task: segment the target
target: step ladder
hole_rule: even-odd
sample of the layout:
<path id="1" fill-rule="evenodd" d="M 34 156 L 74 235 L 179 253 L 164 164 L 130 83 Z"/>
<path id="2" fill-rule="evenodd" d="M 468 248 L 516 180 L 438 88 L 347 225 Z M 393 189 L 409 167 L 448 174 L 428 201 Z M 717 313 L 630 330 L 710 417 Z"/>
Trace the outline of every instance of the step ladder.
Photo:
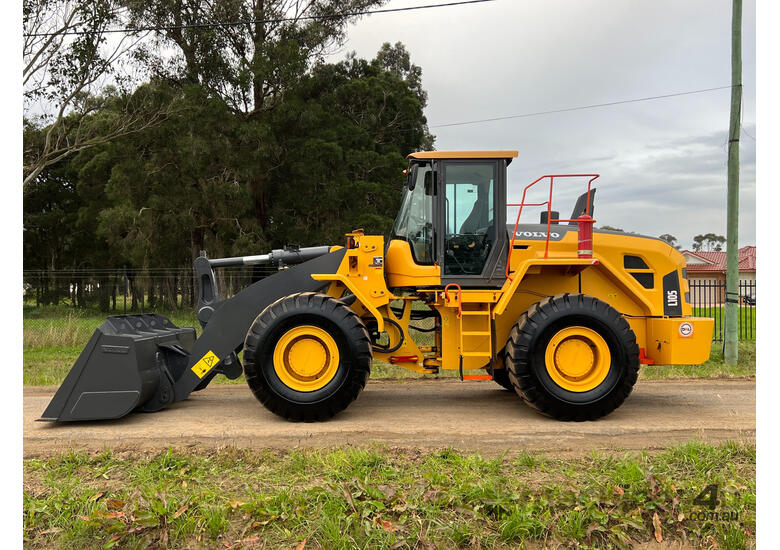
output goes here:
<path id="1" fill-rule="evenodd" d="M 494 324 L 492 318 L 492 303 L 466 303 L 467 309 L 463 309 L 462 291 L 459 285 L 452 283 L 445 286 L 445 295 L 450 302 L 449 289 L 453 288 L 457 290 L 457 296 L 456 300 L 458 308 L 457 316 L 459 325 L 459 376 L 461 380 L 493 380 L 494 344 Z M 463 357 L 484 357 L 488 359 L 489 367 L 489 374 L 481 375 L 463 375 Z M 466 351 L 466 345 L 471 339 L 488 338 L 488 349 L 484 351 Z M 469 331 L 464 330 L 464 318 L 475 319 L 481 319 L 477 322 L 468 324 L 480 326 L 478 330 L 474 330 L 473 325 Z"/>

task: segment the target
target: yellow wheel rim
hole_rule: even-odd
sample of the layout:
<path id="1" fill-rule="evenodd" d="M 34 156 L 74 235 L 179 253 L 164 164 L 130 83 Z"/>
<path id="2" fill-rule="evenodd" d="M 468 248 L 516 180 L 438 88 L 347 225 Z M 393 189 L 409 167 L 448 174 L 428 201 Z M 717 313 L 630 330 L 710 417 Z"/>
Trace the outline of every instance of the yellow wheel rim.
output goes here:
<path id="1" fill-rule="evenodd" d="M 302 325 L 289 330 L 281 337 L 274 348 L 273 361 L 275 371 L 280 380 L 291 389 L 304 392 L 314 391 L 322 388 L 332 380 L 337 372 L 340 361 L 338 347 L 332 336 L 326 331 L 318 327 L 309 325 Z"/>
<path id="2" fill-rule="evenodd" d="M 572 326 L 564 329 L 555 334 L 548 344 L 545 353 L 545 360 L 547 372 L 555 383 L 563 389 L 574 392 L 586 392 L 599 386 L 604 380 L 609 372 L 611 361 L 611 357 L 608 345 L 602 337 L 595 331 L 586 327 L 578 326 Z"/>

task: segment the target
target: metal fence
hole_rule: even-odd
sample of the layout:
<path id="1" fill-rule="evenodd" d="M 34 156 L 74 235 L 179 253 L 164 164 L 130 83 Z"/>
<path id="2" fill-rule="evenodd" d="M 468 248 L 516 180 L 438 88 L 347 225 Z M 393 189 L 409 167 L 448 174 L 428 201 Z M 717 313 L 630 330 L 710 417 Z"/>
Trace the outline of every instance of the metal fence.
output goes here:
<path id="1" fill-rule="evenodd" d="M 59 270 L 23 270 L 25 310 L 52 306 L 61 308 L 69 306 L 79 310 L 98 310 L 105 313 L 143 313 L 155 309 L 174 310 L 195 308 L 197 300 L 197 287 L 192 268 L 100 269 L 74 269 Z M 254 282 L 276 271 L 272 266 L 248 266 L 235 268 L 221 268 L 214 271 L 222 297 L 230 297 Z"/>
<path id="2" fill-rule="evenodd" d="M 82 345 L 106 315 L 127 313 L 160 312 L 190 326 L 197 326 L 194 312 L 197 300 L 197 289 L 191 268 L 150 268 L 146 269 L 114 269 L 24 270 L 24 305 L 25 349 L 35 345 Z M 723 339 L 725 284 L 722 280 L 690 280 L 690 297 L 694 316 L 712 317 L 715 321 L 713 338 L 718 342 Z M 255 281 L 275 272 L 276 268 L 267 266 L 216 269 L 216 274 L 221 296 L 230 297 Z M 739 323 L 738 332 L 740 340 L 755 340 L 755 309 L 756 281 L 739 281 Z"/>
<path id="3" fill-rule="evenodd" d="M 197 298 L 197 285 L 191 268 L 163 268 L 129 269 L 111 269 L 23 270 L 23 324 L 25 357 L 29 356 L 31 361 L 45 362 L 45 351 L 57 348 L 57 356 L 67 356 L 68 351 L 61 348 L 81 349 L 106 316 L 130 313 L 159 313 L 169 317 L 176 325 L 200 328 L 195 313 Z M 228 298 L 251 284 L 275 271 L 267 266 L 238 268 L 222 268 L 215 271 L 221 295 Z"/>
<path id="4" fill-rule="evenodd" d="M 713 339 L 718 342 L 723 340 L 726 295 L 726 286 L 723 280 L 700 280 L 689 280 L 690 296 L 694 316 L 709 317 L 715 320 Z M 738 318 L 739 322 L 738 333 L 739 339 L 744 341 L 755 340 L 756 306 L 756 280 L 740 280 L 738 286 L 739 295 L 738 299 L 739 313 Z"/>

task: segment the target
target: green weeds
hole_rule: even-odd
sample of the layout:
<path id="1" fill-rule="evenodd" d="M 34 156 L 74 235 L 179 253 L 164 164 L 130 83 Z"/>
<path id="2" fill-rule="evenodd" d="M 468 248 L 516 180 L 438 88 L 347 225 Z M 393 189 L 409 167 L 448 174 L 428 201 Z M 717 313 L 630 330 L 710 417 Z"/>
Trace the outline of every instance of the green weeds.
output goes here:
<path id="1" fill-rule="evenodd" d="M 643 365 L 640 369 L 640 379 L 656 380 L 661 379 L 696 378 L 735 378 L 756 377 L 756 345 L 755 341 L 739 342 L 738 363 L 735 367 L 726 365 L 722 357 L 722 342 L 713 343 L 709 360 L 700 365 Z"/>
<path id="2" fill-rule="evenodd" d="M 227 449 L 205 456 L 173 451 L 138 457 L 105 452 L 95 455 L 73 453 L 25 462 L 24 529 L 25 546 L 74 548 L 215 547 L 238 548 L 262 543 L 268 547 L 294 547 L 306 539 L 306 548 L 346 548 L 483 547 L 492 548 L 539 547 L 624 548 L 661 537 L 664 541 L 684 541 L 696 545 L 742 548 L 755 546 L 755 448 L 735 443 L 716 446 L 692 442 L 654 454 L 594 455 L 576 459 L 558 459 L 536 453 L 489 458 L 450 451 L 426 452 L 380 448 L 276 452 Z M 717 511 L 732 514 L 728 520 L 705 519 L 708 508 L 692 504 L 694 498 L 711 483 L 719 487 Z"/>

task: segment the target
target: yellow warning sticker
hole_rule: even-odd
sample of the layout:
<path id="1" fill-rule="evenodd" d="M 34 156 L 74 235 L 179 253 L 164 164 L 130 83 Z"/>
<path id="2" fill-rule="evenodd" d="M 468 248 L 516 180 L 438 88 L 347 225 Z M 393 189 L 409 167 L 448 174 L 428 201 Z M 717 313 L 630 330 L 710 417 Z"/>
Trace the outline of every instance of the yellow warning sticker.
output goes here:
<path id="1" fill-rule="evenodd" d="M 212 351 L 208 351 L 191 369 L 199 378 L 203 378 L 211 369 L 219 363 L 219 359 Z"/>

